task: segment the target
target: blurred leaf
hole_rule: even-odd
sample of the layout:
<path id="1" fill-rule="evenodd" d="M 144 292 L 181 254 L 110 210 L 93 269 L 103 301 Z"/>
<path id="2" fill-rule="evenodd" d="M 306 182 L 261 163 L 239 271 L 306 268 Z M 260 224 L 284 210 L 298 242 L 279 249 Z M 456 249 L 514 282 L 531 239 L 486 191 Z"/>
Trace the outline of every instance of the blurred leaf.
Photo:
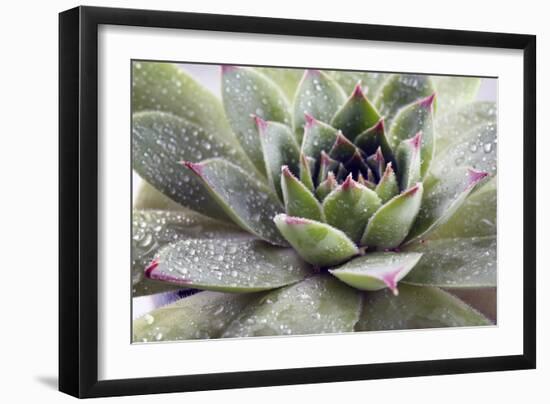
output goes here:
<path id="1" fill-rule="evenodd" d="M 190 288 L 240 293 L 253 292 L 272 289 L 296 282 L 310 275 L 309 266 L 299 258 L 292 249 L 276 247 L 262 241 L 240 236 L 236 238 L 208 239 L 190 239 L 176 242 L 164 247 L 156 254 L 154 259 L 146 271 L 146 276 L 154 280 L 160 280 Z"/>
<path id="2" fill-rule="evenodd" d="M 435 90 L 430 76 L 424 75 L 398 74 L 393 74 L 382 84 L 375 97 L 374 103 L 380 114 L 384 117 L 386 122 L 390 125 L 399 109 L 421 98 L 424 98 L 433 94 Z"/>
<path id="3" fill-rule="evenodd" d="M 361 317 L 355 328 L 358 331 L 396 330 L 405 329 L 415 329 L 491 325 L 490 321 L 481 314 L 454 296 L 438 288 L 422 286 L 416 286 L 401 284 L 399 296 L 395 296 L 388 290 L 365 294 L 364 307 Z"/>
<path id="4" fill-rule="evenodd" d="M 460 238 L 433 240 L 428 240 L 407 247 L 403 250 L 423 253 L 422 258 L 415 268 L 403 281 L 411 284 L 458 288 L 496 287 L 497 275 L 496 237 L 485 237 L 481 238 Z"/>
<path id="5" fill-rule="evenodd" d="M 256 70 L 268 77 L 278 85 L 284 93 L 288 101 L 291 102 L 293 101 L 296 90 L 301 79 L 303 77 L 304 71 L 303 69 L 287 68 L 273 68 L 257 67 Z"/>
<path id="6" fill-rule="evenodd" d="M 475 100 L 477 96 L 481 82 L 481 78 L 471 77 L 443 76 L 431 76 L 437 93 L 437 115 L 443 115 L 466 104 Z"/>
<path id="7" fill-rule="evenodd" d="M 238 158 L 237 150 L 214 133 L 209 133 L 202 128 L 174 115 L 161 112 L 141 112 L 133 115 L 132 142 L 132 153 L 133 167 L 139 175 L 157 189 L 179 204 L 211 217 L 228 220 L 227 216 L 223 212 L 201 183 L 186 168 L 181 165 L 182 160 L 194 162 L 214 156 L 223 156 L 246 168 L 245 161 Z"/>
<path id="8" fill-rule="evenodd" d="M 351 93 L 354 89 L 358 82 L 360 82 L 364 92 L 373 100 L 375 95 L 384 82 L 390 75 L 385 73 L 371 72 L 347 71 L 329 71 L 328 74 L 332 76 L 340 85 L 346 93 Z"/>
<path id="9" fill-rule="evenodd" d="M 337 82 L 320 70 L 306 70 L 301 80 L 295 95 L 293 107 L 293 127 L 300 141 L 304 132 L 303 128 L 306 121 L 305 115 L 306 113 L 318 120 L 325 122 L 329 122 L 339 108 L 343 105 L 346 100 L 345 94 Z"/>
<path id="10" fill-rule="evenodd" d="M 266 121 L 273 121 L 283 123 L 287 125 L 291 125 L 291 117 L 287 101 L 283 93 L 275 83 L 254 69 L 223 65 L 222 70 L 222 94 L 226 115 L 233 130 L 244 150 L 259 171 L 265 174 L 265 168 L 262 150 L 256 124 L 253 119 L 254 115 Z"/>
<path id="11" fill-rule="evenodd" d="M 297 284 L 273 291 L 267 294 L 248 306 L 228 327 L 222 337 L 241 337 L 332 333 L 353 331 L 353 326 L 358 320 L 361 300 L 358 292 L 333 278 L 327 275 L 316 275 Z"/>
<path id="12" fill-rule="evenodd" d="M 181 340 L 219 338 L 225 327 L 252 301 L 258 298 L 258 294 L 232 294 L 213 292 L 203 292 L 181 299 L 176 302 L 157 309 L 133 321 L 133 334 L 132 338 L 134 342 L 175 341 Z"/>
<path id="13" fill-rule="evenodd" d="M 159 248 L 169 243 L 188 238 L 221 238 L 229 236 L 234 237 L 239 234 L 246 235 L 233 226 L 203 216 L 191 211 L 140 210 L 133 210 L 132 221 L 132 276 L 134 296 L 139 296 L 147 294 L 152 294 L 174 289 L 171 285 L 162 284 L 143 278 L 144 271 Z"/>

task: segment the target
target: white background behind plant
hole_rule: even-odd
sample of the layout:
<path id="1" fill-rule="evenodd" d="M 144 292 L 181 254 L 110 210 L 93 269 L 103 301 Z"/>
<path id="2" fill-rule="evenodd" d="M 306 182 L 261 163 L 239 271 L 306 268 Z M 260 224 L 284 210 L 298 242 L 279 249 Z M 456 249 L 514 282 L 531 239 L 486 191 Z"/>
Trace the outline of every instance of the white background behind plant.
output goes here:
<path id="1" fill-rule="evenodd" d="M 1 88 L 2 134 L 0 169 L 3 186 L 1 202 L 1 241 L 3 256 L 3 286 L 1 295 L 2 329 L 0 344 L 1 399 L 6 402 L 69 403 L 75 400 L 56 391 L 57 359 L 57 24 L 57 12 L 78 5 L 77 1 L 60 0 L 54 3 L 34 1 L 20 2 L 4 2 L 2 11 L 6 19 L 0 27 L 2 40 Z M 543 228 L 550 225 L 549 212 L 544 207 L 550 205 L 550 195 L 543 152 L 550 149 L 550 124 L 545 113 L 550 109 L 550 99 L 545 95 L 550 89 L 550 59 L 550 28 L 544 1 L 525 0 L 521 4 L 472 0 L 456 2 L 395 0 L 387 3 L 368 3 L 346 0 L 335 2 L 301 2 L 294 1 L 260 2 L 253 0 L 150 1 L 90 0 L 86 4 L 116 7 L 150 8 L 310 19 L 494 31 L 536 33 L 538 37 L 538 207 L 538 268 L 538 312 L 539 366 L 538 370 L 310 385 L 105 399 L 97 402 L 122 403 L 232 403 L 334 403 L 346 402 L 413 403 L 522 402 L 531 397 L 538 403 L 548 399 L 547 383 L 550 378 L 550 274 L 547 270 L 550 264 L 550 234 Z"/>

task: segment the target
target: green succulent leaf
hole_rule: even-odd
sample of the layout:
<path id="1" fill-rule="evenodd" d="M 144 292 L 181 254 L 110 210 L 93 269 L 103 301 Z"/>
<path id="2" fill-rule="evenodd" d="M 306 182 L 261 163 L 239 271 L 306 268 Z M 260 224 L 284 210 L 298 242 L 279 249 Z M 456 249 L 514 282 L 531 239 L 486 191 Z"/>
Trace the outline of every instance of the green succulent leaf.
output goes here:
<path id="1" fill-rule="evenodd" d="M 495 176 L 481 185 L 475 190 L 448 220 L 433 231 L 428 235 L 428 239 L 480 237 L 496 235 L 497 227 L 497 193 L 496 189 L 497 177 Z"/>
<path id="2" fill-rule="evenodd" d="M 359 253 L 357 246 L 341 231 L 327 224 L 312 220 L 296 217 L 289 216 L 285 214 L 280 214 L 275 217 L 274 222 L 281 233 L 303 259 L 312 264 L 318 266 L 331 266 L 342 262 Z"/>
<path id="3" fill-rule="evenodd" d="M 168 285 L 146 279 L 143 276 L 144 270 L 154 256 L 158 249 L 172 242 L 184 239 L 201 237 L 206 238 L 236 237 L 240 235 L 246 235 L 233 226 L 203 216 L 191 211 L 140 210 L 134 209 L 132 216 L 132 270 L 133 296 L 140 296 L 174 289 L 173 285 Z"/>
<path id="4" fill-rule="evenodd" d="M 308 114 L 323 122 L 328 122 L 334 115 L 334 114 L 346 100 L 346 95 L 336 81 L 326 74 L 318 70 L 306 70 L 296 92 L 293 108 L 294 112 L 294 129 L 299 139 L 301 139 L 304 131 L 304 125 L 306 122 L 305 114 Z"/>
<path id="5" fill-rule="evenodd" d="M 225 330 L 223 337 L 245 337 L 260 336 L 314 334 L 351 332 L 359 317 L 361 302 L 360 293 L 327 275 L 316 275 L 296 284 L 269 293 L 250 304 L 242 312 Z"/>
<path id="6" fill-rule="evenodd" d="M 173 243 L 159 250 L 154 259 L 145 271 L 145 276 L 154 280 L 159 280 L 191 288 L 219 291 L 246 293 L 272 289 L 296 282 L 311 274 L 309 267 L 306 263 L 302 261 L 292 249 L 277 247 L 256 239 L 242 236 L 234 239 L 226 238 L 218 240 L 210 239 L 190 239 Z"/>
<path id="7" fill-rule="evenodd" d="M 386 166 L 386 168 L 379 182 L 376 186 L 375 191 L 378 195 L 382 203 L 384 204 L 395 196 L 399 194 L 399 187 L 397 179 L 391 161 Z"/>
<path id="8" fill-rule="evenodd" d="M 331 122 L 332 126 L 342 131 L 349 140 L 354 141 L 357 136 L 367 129 L 372 127 L 378 123 L 381 117 L 376 109 L 370 101 L 366 98 L 360 85 L 358 84 L 351 95 L 346 102 L 336 113 Z"/>
<path id="9" fill-rule="evenodd" d="M 184 163 L 204 184 L 206 188 L 224 211 L 235 223 L 245 230 L 265 240 L 278 245 L 286 245 L 273 223 L 272 218 L 278 213 L 282 211 L 282 207 L 275 193 L 266 185 L 248 174 L 238 167 L 222 159 L 211 159 L 198 163 Z"/>
<path id="10" fill-rule="evenodd" d="M 422 253 L 422 258 L 415 268 L 403 281 L 410 284 L 435 286 L 451 288 L 469 288 L 496 287 L 496 237 L 442 239 L 436 240 L 429 240 L 406 247 L 404 251 L 410 251 Z"/>
<path id="11" fill-rule="evenodd" d="M 289 102 L 293 101 L 296 90 L 304 74 L 304 69 L 284 68 L 273 68 L 257 67 L 256 69 L 276 83 L 283 92 Z"/>
<path id="12" fill-rule="evenodd" d="M 435 151 L 435 133 L 433 119 L 433 105 L 435 98 L 435 93 L 430 96 L 415 102 L 399 110 L 394 119 L 390 128 L 390 142 L 394 147 L 404 140 L 412 137 L 419 132 L 422 132 L 421 159 L 421 175 L 423 179 L 426 174 L 430 166 L 431 161 Z"/>
<path id="13" fill-rule="evenodd" d="M 336 136 L 335 142 L 330 150 L 329 155 L 334 160 L 342 162 L 351 159 L 359 150 L 350 140 L 345 137 L 341 131 L 339 131 Z"/>
<path id="14" fill-rule="evenodd" d="M 438 114 L 443 115 L 475 100 L 478 93 L 481 82 L 481 78 L 471 77 L 441 76 L 434 76 L 432 80 L 436 89 L 438 96 L 437 104 Z"/>
<path id="15" fill-rule="evenodd" d="M 324 181 L 320 183 L 315 192 L 315 194 L 319 201 L 323 202 L 327 195 L 335 189 L 338 185 L 338 184 L 334 175 L 333 172 L 329 172 L 327 177 Z"/>
<path id="16" fill-rule="evenodd" d="M 399 168 L 400 186 L 401 189 L 407 189 L 421 180 L 421 152 L 422 132 L 418 132 L 414 137 L 401 141 L 396 151 L 396 156 L 397 164 Z"/>
<path id="17" fill-rule="evenodd" d="M 291 173 L 287 166 L 284 166 L 282 170 L 281 181 L 281 185 L 286 213 L 291 216 L 295 216 L 320 221 L 324 221 L 324 217 L 322 207 L 311 191 Z"/>
<path id="18" fill-rule="evenodd" d="M 492 174 L 496 174 L 497 170 L 497 123 L 487 123 L 471 128 L 470 130 L 463 133 L 457 138 L 450 142 L 443 152 L 437 157 L 434 163 L 433 171 L 439 173 L 450 167 L 457 167 L 466 166 Z"/>
<path id="19" fill-rule="evenodd" d="M 265 164 L 265 167 L 269 181 L 281 200 L 283 197 L 281 186 L 281 166 L 288 166 L 293 173 L 299 172 L 299 156 L 300 152 L 299 147 L 289 127 L 281 123 L 264 121 L 257 116 L 256 120 L 261 141 Z"/>
<path id="20" fill-rule="evenodd" d="M 222 69 L 222 94 L 226 115 L 233 130 L 244 150 L 259 171 L 265 174 L 265 168 L 260 140 L 257 131 L 256 124 L 251 116 L 257 116 L 267 121 L 273 121 L 283 123 L 287 125 L 291 125 L 291 118 L 286 97 L 276 84 L 264 75 L 253 69 L 224 65 Z"/>
<path id="21" fill-rule="evenodd" d="M 300 170 L 299 168 L 300 176 L 300 181 L 312 192 L 314 192 L 315 188 L 312 175 L 312 171 L 315 167 L 315 159 L 308 157 L 301 153 L 300 158 Z"/>
<path id="22" fill-rule="evenodd" d="M 132 128 L 133 167 L 139 175 L 161 192 L 179 204 L 211 217 L 225 220 L 229 220 L 227 216 L 219 207 L 217 203 L 209 194 L 201 182 L 178 162 L 184 160 L 194 162 L 215 156 L 223 156 L 245 167 L 243 160 L 239 160 L 236 149 L 215 133 L 211 133 L 196 125 L 172 114 L 161 112 L 141 112 L 133 115 Z"/>
<path id="23" fill-rule="evenodd" d="M 330 172 L 335 173 L 338 171 L 340 163 L 332 158 L 327 154 L 323 151 L 321 152 L 319 168 L 317 178 L 317 183 L 319 184 L 323 182 L 328 176 Z"/>
<path id="24" fill-rule="evenodd" d="M 395 296 L 387 290 L 367 294 L 365 298 L 361 317 L 355 327 L 356 331 L 367 331 L 432 328 L 491 325 L 490 321 L 483 315 L 454 296 L 436 287 L 406 285 L 402 283 L 400 286 L 399 295 Z"/>
<path id="25" fill-rule="evenodd" d="M 232 294 L 204 291 L 179 300 L 174 303 L 161 307 L 133 321 L 133 333 L 132 338 L 134 342 L 176 341 L 181 340 L 219 338 L 225 329 L 242 311 L 248 304 L 258 298 L 258 294 Z"/>
<path id="26" fill-rule="evenodd" d="M 395 166 L 395 159 L 393 151 L 386 137 L 385 130 L 384 118 L 381 118 L 375 125 L 367 129 L 358 135 L 355 140 L 355 144 L 368 155 L 371 155 L 380 149 L 386 162 L 392 162 Z"/>
<path id="27" fill-rule="evenodd" d="M 496 125 L 497 119 L 497 110 L 495 102 L 479 101 L 475 101 L 464 105 L 443 115 L 438 113 L 436 117 L 436 125 L 437 129 L 436 136 L 436 156 L 443 153 L 451 142 L 459 143 L 468 142 L 476 139 L 467 137 L 474 135 L 472 129 L 477 127 L 481 128 L 485 126 Z"/>
<path id="28" fill-rule="evenodd" d="M 386 252 L 373 252 L 354 259 L 335 269 L 329 270 L 331 274 L 352 287 L 363 290 L 374 291 L 389 288 L 395 295 L 399 295 L 397 286 L 398 282 L 406 276 L 417 263 L 423 254 L 419 253 L 409 252 L 404 253 Z"/>
<path id="29" fill-rule="evenodd" d="M 407 236 L 419 212 L 422 200 L 423 190 L 423 183 L 419 183 L 399 195 L 391 199 L 381 207 L 378 210 L 370 219 L 361 240 L 361 245 L 388 249 L 398 247 Z"/>
<path id="30" fill-rule="evenodd" d="M 478 311 L 488 318 L 493 324 L 496 324 L 497 316 L 497 287 L 492 288 L 469 288 L 447 289 L 447 291 Z"/>
<path id="31" fill-rule="evenodd" d="M 360 81 L 364 91 L 371 99 L 378 92 L 380 88 L 390 75 L 385 73 L 371 72 L 334 71 L 330 71 L 329 73 L 340 85 L 346 93 L 351 93 L 359 81 Z"/>
<path id="32" fill-rule="evenodd" d="M 204 132 L 215 135 L 236 148 L 240 148 L 237 140 L 233 134 L 225 118 L 223 107 L 219 99 L 198 83 L 189 75 L 176 65 L 163 62 L 155 62 L 137 61 L 132 63 L 132 112 L 149 111 L 160 111 L 173 114 L 203 129 Z"/>
<path id="33" fill-rule="evenodd" d="M 135 195 L 133 205 L 134 209 L 143 209 L 166 210 L 176 211 L 183 210 L 188 210 L 181 205 L 177 203 L 156 189 L 145 180 L 141 179 L 140 183 Z"/>
<path id="34" fill-rule="evenodd" d="M 356 243 L 360 241 L 362 235 L 369 218 L 374 214 L 381 205 L 380 199 L 375 192 L 360 184 L 353 180 L 350 174 L 346 180 L 326 197 L 323 202 L 323 209 L 326 222 L 332 226 L 343 231 L 348 237 Z"/>
<path id="35" fill-rule="evenodd" d="M 451 218 L 456 211 L 463 203 L 473 190 L 487 177 L 487 173 L 464 167 L 456 168 L 448 168 L 442 172 L 440 178 L 432 174 L 425 182 L 425 190 L 421 208 L 413 227 L 409 235 L 407 243 L 424 238 L 431 232 Z"/>
<path id="36" fill-rule="evenodd" d="M 374 103 L 380 114 L 390 124 L 399 109 L 421 98 L 424 98 L 434 93 L 435 89 L 430 76 L 424 75 L 398 74 L 393 74 L 383 83 L 374 100 Z"/>
<path id="37" fill-rule="evenodd" d="M 328 153 L 336 141 L 338 130 L 327 124 L 316 119 L 309 114 L 305 114 L 304 136 L 302 142 L 301 150 L 304 155 L 318 159 L 322 151 L 323 151 Z"/>

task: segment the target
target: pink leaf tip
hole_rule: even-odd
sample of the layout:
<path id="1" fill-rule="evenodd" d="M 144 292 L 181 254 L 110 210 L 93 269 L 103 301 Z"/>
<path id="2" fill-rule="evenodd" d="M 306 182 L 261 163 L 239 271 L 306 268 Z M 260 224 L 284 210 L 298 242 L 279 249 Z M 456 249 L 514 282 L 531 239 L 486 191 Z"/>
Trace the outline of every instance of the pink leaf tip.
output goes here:
<path id="1" fill-rule="evenodd" d="M 399 293 L 397 286 L 398 281 L 398 277 L 403 268 L 398 268 L 397 270 L 390 272 L 387 273 L 382 276 L 382 280 L 392 292 L 396 297 Z"/>
<path id="2" fill-rule="evenodd" d="M 353 91 L 352 97 L 359 98 L 364 98 L 365 96 L 361 86 L 361 81 L 359 81 L 356 85 Z"/>
<path id="3" fill-rule="evenodd" d="M 147 278 L 151 278 L 151 274 L 154 269 L 158 267 L 159 263 L 157 259 L 155 259 L 151 261 L 151 262 L 145 269 L 144 274 Z"/>
<path id="4" fill-rule="evenodd" d="M 200 176 L 202 175 L 202 165 L 199 163 L 195 163 L 188 161 L 181 161 L 181 164 L 193 171 L 196 174 Z"/>
<path id="5" fill-rule="evenodd" d="M 267 121 L 256 115 L 252 115 L 253 119 L 254 119 L 258 129 L 260 133 L 264 132 L 266 130 L 268 123 L 267 125 Z"/>
<path id="6" fill-rule="evenodd" d="M 434 93 L 427 97 L 419 101 L 419 105 L 427 109 L 431 108 L 435 99 L 436 95 L 435 91 Z"/>
<path id="7" fill-rule="evenodd" d="M 309 128 L 310 127 L 311 127 L 316 124 L 316 119 L 311 115 L 309 113 L 305 112 L 304 114 L 305 120 L 305 126 Z"/>
<path id="8" fill-rule="evenodd" d="M 480 181 L 489 175 L 487 172 L 475 170 L 476 169 L 469 168 L 468 171 L 468 186 L 471 187 L 475 185 Z"/>
<path id="9" fill-rule="evenodd" d="M 297 225 L 308 224 L 309 222 L 308 220 L 303 218 L 291 216 L 289 216 L 285 214 L 281 214 L 282 219 L 284 220 L 286 224 L 291 225 Z"/>
<path id="10" fill-rule="evenodd" d="M 418 131 L 415 136 L 410 139 L 411 144 L 414 148 L 415 150 L 419 150 L 421 145 L 422 137 L 422 131 Z"/>
<path id="11" fill-rule="evenodd" d="M 415 195 L 418 190 L 419 190 L 422 185 L 422 183 L 417 183 L 417 184 L 408 189 L 409 190 L 404 191 L 403 195 L 406 195 L 411 196 Z"/>
<path id="12" fill-rule="evenodd" d="M 346 178 L 344 182 L 341 185 L 342 190 L 349 190 L 355 187 L 356 183 L 353 179 L 352 176 L 351 172 Z"/>
<path id="13" fill-rule="evenodd" d="M 375 124 L 374 129 L 375 132 L 384 132 L 385 128 L 384 118 L 383 117 Z"/>

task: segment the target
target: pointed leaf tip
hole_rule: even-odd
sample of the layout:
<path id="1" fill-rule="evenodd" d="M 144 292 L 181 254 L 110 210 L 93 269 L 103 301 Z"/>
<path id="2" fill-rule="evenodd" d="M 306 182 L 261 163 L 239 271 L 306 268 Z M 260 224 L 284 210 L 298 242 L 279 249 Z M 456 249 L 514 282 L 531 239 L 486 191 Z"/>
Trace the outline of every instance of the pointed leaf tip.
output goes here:
<path id="1" fill-rule="evenodd" d="M 194 173 L 200 177 L 201 175 L 202 177 L 202 165 L 199 163 L 195 163 L 188 161 L 181 161 L 181 164 L 193 171 Z"/>
<path id="2" fill-rule="evenodd" d="M 419 105 L 427 109 L 431 108 L 434 102 L 436 95 L 435 91 L 434 93 L 433 93 L 429 96 L 420 100 L 418 103 L 419 103 Z"/>
<path id="3" fill-rule="evenodd" d="M 153 259 L 149 265 L 145 268 L 144 274 L 147 278 L 151 278 L 151 274 L 154 269 L 158 267 L 159 263 L 157 259 Z"/>
<path id="4" fill-rule="evenodd" d="M 264 134 L 263 133 L 266 129 L 268 124 L 267 121 L 258 116 L 254 114 L 251 115 L 251 116 L 255 121 L 257 127 L 260 134 Z"/>
<path id="5" fill-rule="evenodd" d="M 362 83 L 361 80 L 359 80 L 354 88 L 352 96 L 355 97 L 360 98 L 364 98 L 365 96 L 361 86 Z"/>
<path id="6" fill-rule="evenodd" d="M 346 180 L 342 183 L 341 188 L 342 190 L 346 191 L 356 186 L 356 182 L 353 180 L 351 172 L 346 178 Z"/>
<path id="7" fill-rule="evenodd" d="M 468 168 L 468 179 L 469 177 L 468 187 L 472 187 L 474 186 L 489 175 L 487 172 L 481 171 L 476 170 L 472 168 Z"/>
<path id="8" fill-rule="evenodd" d="M 377 122 L 373 128 L 374 131 L 379 133 L 385 131 L 385 118 L 383 117 L 382 116 L 378 122 Z"/>
<path id="9" fill-rule="evenodd" d="M 398 281 L 398 277 L 401 272 L 404 268 L 401 267 L 396 270 L 382 275 L 382 280 L 392 292 L 394 296 L 398 296 L 399 292 L 397 286 Z"/>
<path id="10" fill-rule="evenodd" d="M 422 131 L 419 131 L 415 136 L 410 139 L 411 144 L 413 145 L 416 150 L 420 149 L 421 144 L 422 140 Z"/>

